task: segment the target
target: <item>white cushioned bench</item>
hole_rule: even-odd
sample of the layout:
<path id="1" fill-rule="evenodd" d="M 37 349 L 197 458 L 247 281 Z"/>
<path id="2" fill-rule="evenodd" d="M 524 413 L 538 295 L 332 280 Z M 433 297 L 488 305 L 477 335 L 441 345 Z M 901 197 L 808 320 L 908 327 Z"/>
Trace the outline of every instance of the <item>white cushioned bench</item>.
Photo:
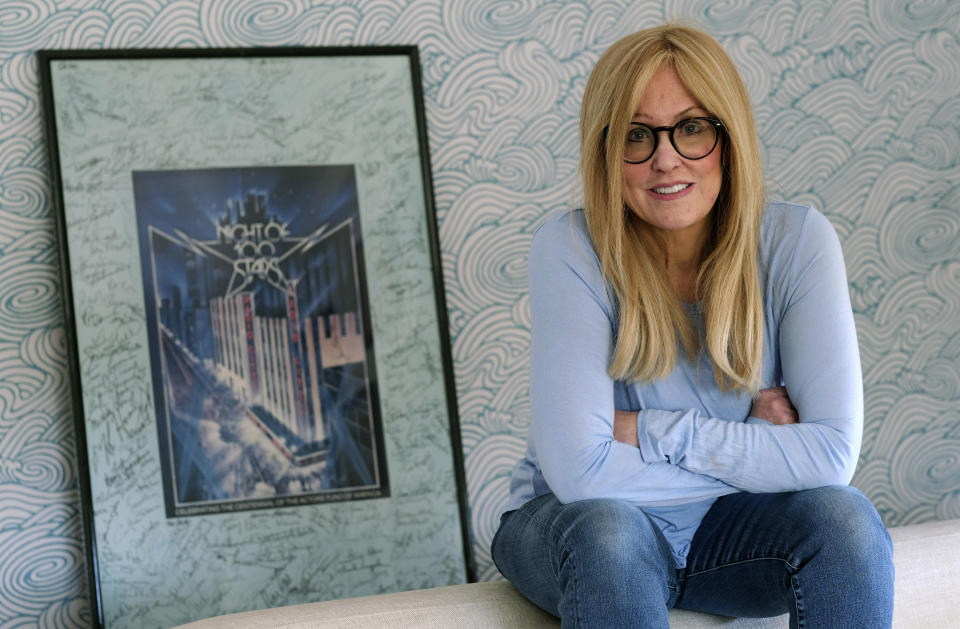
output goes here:
<path id="1" fill-rule="evenodd" d="M 559 621 L 527 601 L 510 584 L 501 581 L 451 586 L 306 604 L 220 616 L 183 625 L 180 629 L 388 629 L 410 627 L 423 628 L 478 629 L 559 628 Z M 894 559 L 896 572 L 894 629 L 952 629 L 960 627 L 960 523 L 959 519 L 889 529 L 894 545 Z M 730 629 L 767 629 L 788 627 L 787 616 L 764 619 L 735 619 L 671 609 L 670 623 L 671 629 L 704 629 L 720 627 Z"/>

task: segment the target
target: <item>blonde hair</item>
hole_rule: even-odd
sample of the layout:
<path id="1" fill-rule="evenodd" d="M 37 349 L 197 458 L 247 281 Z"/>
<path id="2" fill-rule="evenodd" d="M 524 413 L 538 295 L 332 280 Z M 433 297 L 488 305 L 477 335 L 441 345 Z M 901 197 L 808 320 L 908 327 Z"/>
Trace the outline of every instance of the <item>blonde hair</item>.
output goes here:
<path id="1" fill-rule="evenodd" d="M 586 83 L 580 119 L 581 161 L 586 222 L 605 277 L 618 300 L 619 327 L 609 372 L 613 378 L 647 381 L 665 378 L 676 365 L 679 339 L 688 355 L 693 357 L 704 343 L 713 363 L 715 380 L 720 388 L 745 390 L 753 394 L 759 389 L 764 327 L 757 264 L 759 230 L 765 198 L 757 136 L 747 92 L 730 58 L 713 38 L 696 28 L 670 23 L 626 36 L 612 45 L 600 58 Z M 665 272 L 663 257 L 644 235 L 647 226 L 625 205 L 623 173 L 623 141 L 636 105 L 653 74 L 664 64 L 670 64 L 686 87 L 705 109 L 723 122 L 721 190 L 711 214 L 713 230 L 697 275 L 697 298 L 702 301 L 706 323 L 705 338 L 699 340 Z"/>

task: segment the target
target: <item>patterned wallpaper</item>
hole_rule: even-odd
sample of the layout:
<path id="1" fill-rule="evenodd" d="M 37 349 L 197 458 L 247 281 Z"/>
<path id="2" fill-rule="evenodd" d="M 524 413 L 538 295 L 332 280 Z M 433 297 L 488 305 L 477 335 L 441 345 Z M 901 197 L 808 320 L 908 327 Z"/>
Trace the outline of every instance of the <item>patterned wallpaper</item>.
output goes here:
<path id="1" fill-rule="evenodd" d="M 83 627 L 91 623 L 83 573 L 83 558 L 55 236 L 34 50 L 48 48 L 394 44 L 417 43 L 420 50 L 460 412 L 476 570 L 480 580 L 498 578 L 486 551 L 506 496 L 509 471 L 522 451 L 529 410 L 526 373 L 529 332 L 524 260 L 532 231 L 547 214 L 575 204 L 576 116 L 586 75 L 601 51 L 624 33 L 674 17 L 693 19 L 721 39 L 742 70 L 754 102 L 773 196 L 816 205 L 831 218 L 844 244 L 861 347 L 866 389 L 866 435 L 855 483 L 875 501 L 888 526 L 960 516 L 960 4 L 950 0 L 917 3 L 904 0 L 747 0 L 717 4 L 708 0 L 473 1 L 441 0 L 5 0 L 0 6 L 0 626 Z"/>

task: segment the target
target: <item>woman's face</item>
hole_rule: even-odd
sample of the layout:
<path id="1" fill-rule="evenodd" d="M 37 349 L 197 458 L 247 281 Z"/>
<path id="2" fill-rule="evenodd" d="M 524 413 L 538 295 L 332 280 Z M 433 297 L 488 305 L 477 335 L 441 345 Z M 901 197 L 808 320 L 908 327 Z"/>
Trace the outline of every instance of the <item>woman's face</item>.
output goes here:
<path id="1" fill-rule="evenodd" d="M 624 194 L 627 204 L 636 215 L 651 226 L 663 232 L 668 239 L 690 237 L 692 242 L 702 243 L 709 231 L 708 216 L 718 196 L 721 185 L 721 148 L 719 143 L 709 155 L 696 161 L 682 157 L 672 145 L 666 132 L 659 132 L 657 148 L 652 157 L 640 164 L 622 163 L 625 186 Z M 711 115 L 690 93 L 671 66 L 665 65 L 654 74 L 637 105 L 632 120 L 652 127 L 671 126 L 686 118 Z"/>

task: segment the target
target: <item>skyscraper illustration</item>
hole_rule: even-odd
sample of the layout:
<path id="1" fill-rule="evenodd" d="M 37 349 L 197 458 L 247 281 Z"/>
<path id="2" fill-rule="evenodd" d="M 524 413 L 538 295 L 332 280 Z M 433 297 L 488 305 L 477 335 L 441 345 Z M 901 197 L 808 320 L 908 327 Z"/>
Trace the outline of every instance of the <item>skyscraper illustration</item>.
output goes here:
<path id="1" fill-rule="evenodd" d="M 357 205 L 325 212 L 285 204 L 283 194 L 275 205 L 268 189 L 249 186 L 212 202 L 200 222 L 187 208 L 181 225 L 168 209 L 176 207 L 164 184 L 192 181 L 198 171 L 150 171 L 135 174 L 138 219 L 148 244 L 144 270 L 148 291 L 148 327 L 155 327 L 151 349 L 161 442 L 165 445 L 168 515 L 180 515 L 243 507 L 245 500 L 285 504 L 283 496 L 312 496 L 315 500 L 350 499 L 353 491 L 373 488 L 385 494 L 388 490 L 371 350 L 373 346 L 366 310 Z M 304 173 L 285 173 L 286 190 L 312 185 Z M 333 204 L 346 195 L 336 186 L 321 199 Z M 229 180 L 230 169 L 212 171 Z"/>

